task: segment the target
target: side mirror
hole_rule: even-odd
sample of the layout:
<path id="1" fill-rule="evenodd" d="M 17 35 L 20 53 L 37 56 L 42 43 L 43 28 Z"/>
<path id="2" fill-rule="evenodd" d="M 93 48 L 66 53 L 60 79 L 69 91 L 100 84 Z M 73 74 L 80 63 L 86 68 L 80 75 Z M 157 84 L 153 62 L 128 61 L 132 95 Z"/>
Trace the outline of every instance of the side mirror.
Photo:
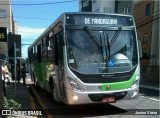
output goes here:
<path id="1" fill-rule="evenodd" d="M 139 58 L 142 58 L 142 51 L 141 42 L 142 41 L 138 40 L 138 46 L 139 54 Z"/>

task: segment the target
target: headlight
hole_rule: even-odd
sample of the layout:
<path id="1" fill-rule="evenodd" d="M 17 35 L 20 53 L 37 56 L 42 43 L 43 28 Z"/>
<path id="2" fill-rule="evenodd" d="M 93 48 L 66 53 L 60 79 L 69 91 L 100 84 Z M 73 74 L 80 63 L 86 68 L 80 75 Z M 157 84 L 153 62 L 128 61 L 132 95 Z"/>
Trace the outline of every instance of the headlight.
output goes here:
<path id="1" fill-rule="evenodd" d="M 69 82 L 72 89 L 76 91 L 85 91 L 81 88 L 83 87 L 80 87 L 76 81 L 72 78 L 68 77 Z"/>
<path id="2" fill-rule="evenodd" d="M 131 87 L 132 88 L 134 88 L 138 86 L 140 77 L 141 76 L 137 75 L 136 78 L 133 83 Z"/>

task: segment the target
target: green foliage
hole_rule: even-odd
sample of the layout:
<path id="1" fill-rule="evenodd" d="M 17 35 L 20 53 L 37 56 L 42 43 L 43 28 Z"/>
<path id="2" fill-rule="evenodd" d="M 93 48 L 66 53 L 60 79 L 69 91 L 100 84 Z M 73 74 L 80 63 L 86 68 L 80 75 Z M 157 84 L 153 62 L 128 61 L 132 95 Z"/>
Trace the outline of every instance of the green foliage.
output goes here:
<path id="1" fill-rule="evenodd" d="M 5 97 L 4 96 L 3 108 L 6 109 L 21 109 L 21 104 L 17 103 L 16 101 L 12 99 L 8 99 Z"/>

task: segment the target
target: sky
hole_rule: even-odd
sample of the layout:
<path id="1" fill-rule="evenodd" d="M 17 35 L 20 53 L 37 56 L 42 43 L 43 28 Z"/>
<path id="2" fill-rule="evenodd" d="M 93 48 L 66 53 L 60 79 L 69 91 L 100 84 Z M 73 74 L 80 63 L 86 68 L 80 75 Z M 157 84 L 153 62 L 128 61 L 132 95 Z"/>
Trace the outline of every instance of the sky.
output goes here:
<path id="1" fill-rule="evenodd" d="M 78 12 L 79 6 L 78 2 L 80 1 L 78 0 L 10 0 L 12 10 L 14 21 L 16 21 L 18 24 L 18 34 L 22 35 L 21 36 L 22 46 L 22 56 L 23 58 L 27 58 L 28 57 L 27 50 L 29 46 L 30 45 L 23 45 L 25 44 L 29 44 L 33 43 L 34 39 L 35 41 L 42 32 L 49 27 L 49 25 L 53 23 L 62 13 L 67 12 Z M 71 2 L 66 2 L 69 1 Z"/>

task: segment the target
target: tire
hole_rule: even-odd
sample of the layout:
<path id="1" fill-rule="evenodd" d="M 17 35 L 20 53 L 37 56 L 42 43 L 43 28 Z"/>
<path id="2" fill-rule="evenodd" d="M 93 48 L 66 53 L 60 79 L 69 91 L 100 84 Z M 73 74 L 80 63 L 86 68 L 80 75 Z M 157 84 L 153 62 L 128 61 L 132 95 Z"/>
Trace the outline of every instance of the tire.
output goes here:
<path id="1" fill-rule="evenodd" d="M 59 100 L 58 95 L 56 89 L 52 83 L 51 93 L 52 97 L 54 101 L 54 102 L 58 104 L 61 103 L 60 98 Z"/>

